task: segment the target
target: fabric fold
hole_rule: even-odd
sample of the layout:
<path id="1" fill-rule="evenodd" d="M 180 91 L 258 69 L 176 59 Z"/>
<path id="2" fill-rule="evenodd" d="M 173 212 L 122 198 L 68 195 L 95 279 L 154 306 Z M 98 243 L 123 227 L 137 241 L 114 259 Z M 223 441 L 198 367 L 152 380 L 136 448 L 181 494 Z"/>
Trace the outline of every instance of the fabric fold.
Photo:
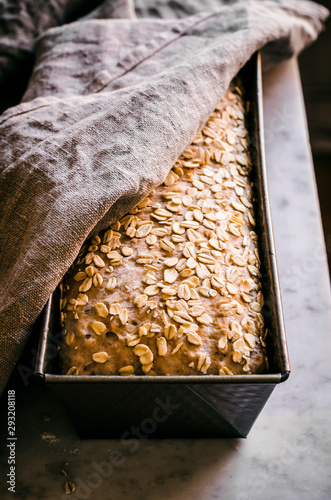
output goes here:
<path id="1" fill-rule="evenodd" d="M 88 18 L 130 18 L 135 16 L 133 0 L 2 0 L 0 8 L 0 112 L 19 102 L 32 70 L 34 59 L 34 47 L 37 37 L 50 28 L 72 22 L 84 16 Z"/>

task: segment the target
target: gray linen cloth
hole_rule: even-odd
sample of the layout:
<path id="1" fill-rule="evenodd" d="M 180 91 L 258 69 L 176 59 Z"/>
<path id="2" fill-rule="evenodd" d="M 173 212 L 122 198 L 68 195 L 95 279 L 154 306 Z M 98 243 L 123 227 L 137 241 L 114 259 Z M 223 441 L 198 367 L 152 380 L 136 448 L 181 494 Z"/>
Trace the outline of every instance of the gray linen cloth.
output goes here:
<path id="1" fill-rule="evenodd" d="M 36 37 L 51 27 L 56 26 L 72 21 L 98 7 L 102 0 L 0 0 L 0 110 L 2 111 L 12 105 L 18 104 L 33 66 L 34 56 L 34 44 Z M 118 8 L 118 4 L 127 4 L 129 0 L 106 0 L 108 17 L 127 17 L 127 11 Z M 109 5 L 115 8 L 110 10 Z"/>
<path id="2" fill-rule="evenodd" d="M 21 352 L 33 324 L 50 295 L 74 260 L 85 239 L 122 216 L 165 179 L 170 168 L 201 127 L 220 99 L 233 77 L 254 52 L 263 48 L 268 61 L 279 61 L 297 54 L 317 37 L 328 14 L 326 9 L 309 1 L 287 0 L 239 0 L 235 2 L 214 2 L 218 10 L 199 12 L 187 17 L 168 19 L 88 19 L 49 29 L 38 39 L 34 70 L 22 103 L 0 115 L 0 228 L 1 250 L 0 317 L 0 383 L 3 388 Z M 162 12 L 165 2 L 156 2 L 155 17 L 165 17 Z M 96 17 L 102 16 L 102 7 L 97 10 Z"/>

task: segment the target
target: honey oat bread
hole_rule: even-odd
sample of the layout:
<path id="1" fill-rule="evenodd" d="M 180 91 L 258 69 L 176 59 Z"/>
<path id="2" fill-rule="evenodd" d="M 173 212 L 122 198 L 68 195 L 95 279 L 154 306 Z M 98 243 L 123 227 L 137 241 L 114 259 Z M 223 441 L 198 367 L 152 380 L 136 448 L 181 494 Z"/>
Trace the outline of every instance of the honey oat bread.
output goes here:
<path id="1" fill-rule="evenodd" d="M 265 332 L 261 310 L 263 303 L 260 280 L 260 264 L 252 201 L 252 188 L 249 176 L 252 167 L 248 151 L 248 135 L 245 126 L 245 109 L 241 88 L 233 84 L 204 127 L 174 165 L 163 184 L 122 219 L 84 245 L 76 261 L 61 284 L 61 318 L 64 339 L 60 351 L 62 372 L 66 374 L 177 375 L 258 373 L 266 371 L 267 365 L 264 340 Z"/>

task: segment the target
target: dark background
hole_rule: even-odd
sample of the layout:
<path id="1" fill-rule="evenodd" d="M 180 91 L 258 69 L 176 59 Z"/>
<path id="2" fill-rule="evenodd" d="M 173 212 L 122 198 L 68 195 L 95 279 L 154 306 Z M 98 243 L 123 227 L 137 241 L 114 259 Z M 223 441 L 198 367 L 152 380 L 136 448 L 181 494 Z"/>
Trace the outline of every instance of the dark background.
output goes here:
<path id="1" fill-rule="evenodd" d="M 299 63 L 302 81 L 311 144 L 321 210 L 323 227 L 327 248 L 329 271 L 331 268 L 331 19 L 329 18 L 326 24 L 326 31 L 322 33 L 316 42 L 299 56 Z M 331 0 L 321 0 L 319 2 L 331 10 Z"/>

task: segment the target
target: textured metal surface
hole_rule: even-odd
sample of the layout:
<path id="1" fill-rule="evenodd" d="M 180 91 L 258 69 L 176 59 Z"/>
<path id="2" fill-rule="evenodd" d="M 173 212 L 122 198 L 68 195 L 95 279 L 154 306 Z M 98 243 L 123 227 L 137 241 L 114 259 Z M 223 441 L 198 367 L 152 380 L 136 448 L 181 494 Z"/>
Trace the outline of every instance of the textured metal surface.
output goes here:
<path id="1" fill-rule="evenodd" d="M 132 383 L 126 384 L 105 384 L 95 383 L 89 390 L 84 383 L 73 382 L 63 386 L 60 382 L 51 385 L 61 400 L 81 437 L 103 437 L 128 439 L 134 435 L 134 429 L 139 429 L 144 436 L 156 438 L 165 437 L 246 437 L 252 425 L 275 386 L 254 384 L 242 385 L 215 385 L 157 384 L 150 384 L 147 389 L 143 384 Z"/>
<path id="2" fill-rule="evenodd" d="M 58 316 L 58 292 L 54 293 L 44 310 L 43 326 L 36 368 L 36 374 L 52 387 L 62 401 L 81 436 L 86 437 L 123 437 L 129 439 L 134 437 L 132 429 L 140 429 L 143 436 L 139 439 L 166 437 L 245 437 L 265 404 L 276 384 L 286 380 L 290 372 L 281 302 L 269 204 L 266 168 L 264 154 L 261 67 L 260 55 L 255 55 L 241 71 L 247 99 L 251 104 L 248 119 L 252 155 L 257 168 L 253 169 L 252 178 L 255 185 L 255 197 L 256 231 L 259 237 L 263 292 L 265 299 L 263 313 L 268 331 L 268 356 L 270 364 L 269 374 L 222 376 L 141 376 L 131 377 L 109 376 L 73 376 L 59 375 L 57 349 L 61 329 Z"/>

